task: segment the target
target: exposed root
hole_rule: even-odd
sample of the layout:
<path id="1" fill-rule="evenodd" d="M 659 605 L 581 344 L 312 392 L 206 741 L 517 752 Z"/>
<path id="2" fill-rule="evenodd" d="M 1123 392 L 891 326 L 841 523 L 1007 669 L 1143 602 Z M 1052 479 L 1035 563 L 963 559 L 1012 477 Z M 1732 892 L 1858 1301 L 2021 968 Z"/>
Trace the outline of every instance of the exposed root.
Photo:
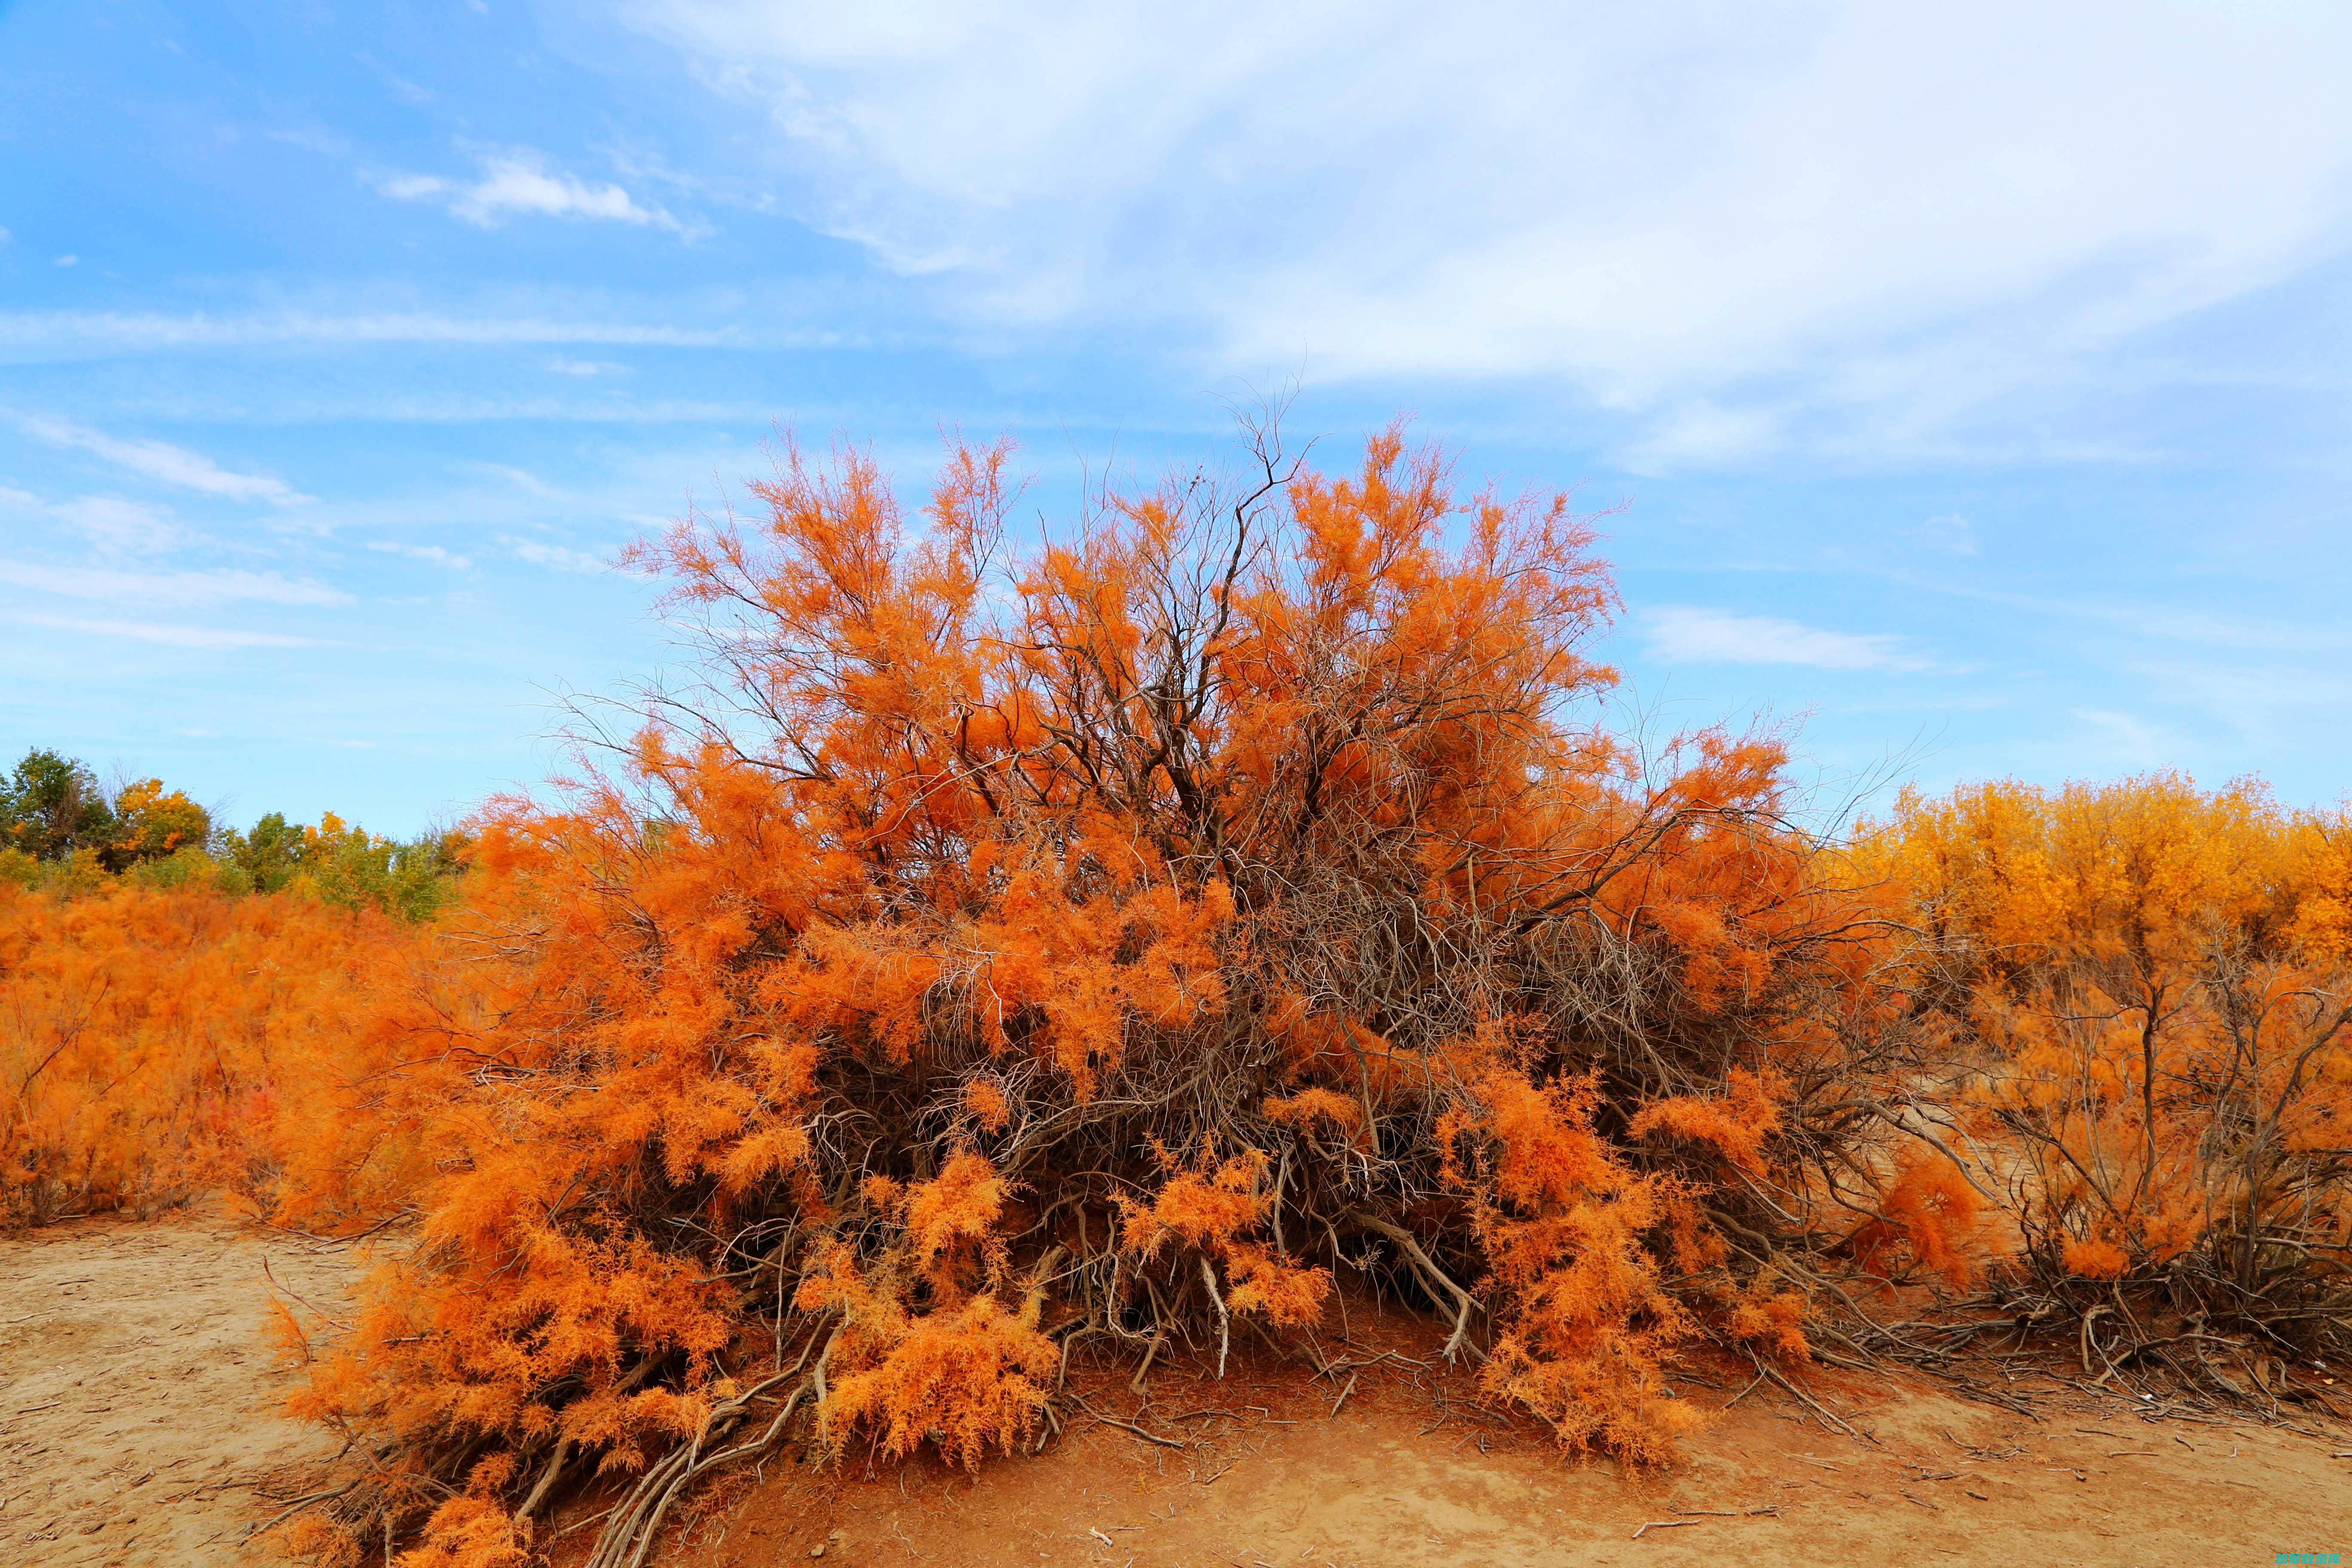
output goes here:
<path id="1" fill-rule="evenodd" d="M 707 1452 L 707 1448 L 752 1415 L 754 1404 L 774 1388 L 799 1376 L 796 1370 L 772 1375 L 734 1399 L 714 1407 L 695 1440 L 654 1464 L 613 1511 L 583 1568 L 644 1568 L 667 1511 L 696 1481 L 716 1468 L 767 1451 L 781 1436 L 802 1400 L 815 1391 L 818 1377 L 814 1373 L 801 1380 L 784 1399 L 761 1436 L 730 1447 Z"/>
<path id="2" fill-rule="evenodd" d="M 1443 1292 L 1457 1303 L 1454 1325 L 1442 1354 L 1451 1365 L 1465 1344 L 1475 1302 L 1472 1295 L 1440 1268 L 1409 1230 L 1374 1215 L 1352 1210 L 1348 1217 L 1351 1223 L 1381 1235 L 1396 1244 L 1412 1263 L 1420 1278 L 1427 1284 L 1433 1300 Z"/>

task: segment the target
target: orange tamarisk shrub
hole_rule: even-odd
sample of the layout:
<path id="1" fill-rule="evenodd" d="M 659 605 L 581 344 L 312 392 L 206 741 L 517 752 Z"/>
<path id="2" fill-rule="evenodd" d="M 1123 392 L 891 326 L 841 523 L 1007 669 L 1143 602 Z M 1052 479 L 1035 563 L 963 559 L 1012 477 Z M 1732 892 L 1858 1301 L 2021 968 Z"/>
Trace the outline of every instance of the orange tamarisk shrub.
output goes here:
<path id="1" fill-rule="evenodd" d="M 227 1188 L 280 1223 L 330 1226 L 398 1206 L 414 1174 L 403 1168 L 397 1137 L 368 1112 L 362 1082 L 381 1062 L 352 1048 L 341 1027 L 373 977 L 401 963 L 416 936 L 375 910 L 333 910 L 310 899 L 233 897 L 201 880 L 164 886 L 101 877 L 84 890 L 28 891 L 0 881 L 0 1198 L 8 1222 L 41 1224 L 68 1214 L 128 1209 L 147 1215 L 211 1188 Z"/>
<path id="2" fill-rule="evenodd" d="M 2284 812 L 2253 783 L 2205 793 L 2173 774 L 2051 791 L 2009 783 L 1978 785 L 1934 801 L 1906 793 L 1890 821 L 1864 837 L 1863 851 L 1907 896 L 1918 925 L 1935 933 L 1933 972 L 1920 987 L 1959 1042 L 1975 1182 L 2007 1194 L 2026 1283 L 2087 1307 L 2128 1284 L 2164 1313 L 2305 1348 L 2351 1349 L 2352 1190 L 2352 970 L 2344 943 L 2345 819 Z M 2085 1366 L 2095 1337 L 2084 1322 Z"/>
<path id="3" fill-rule="evenodd" d="M 1854 1231 L 1846 1243 L 1863 1269 L 1881 1273 L 1888 1249 L 1900 1246 L 1916 1262 L 1957 1287 L 1969 1283 L 1978 1274 L 1978 1262 L 1970 1247 L 1984 1202 L 1961 1163 L 1935 1152 L 1906 1147 L 1896 1159 L 1895 1177 L 1877 1199 L 1879 1214 Z"/>
<path id="4" fill-rule="evenodd" d="M 689 519 L 634 553 L 699 635 L 701 668 L 590 733 L 582 776 L 543 801 L 499 801 L 481 815 L 463 910 L 362 1023 L 371 1053 L 409 1063 L 383 1089 L 385 1118 L 413 1142 L 422 1231 L 345 1345 L 317 1364 L 307 1408 L 362 1438 L 386 1467 L 332 1506 L 350 1540 L 424 1539 L 432 1562 L 494 1561 L 509 1539 L 450 1500 L 496 1495 L 520 1541 L 553 1490 L 592 1472 L 642 1475 L 592 1561 L 626 1562 L 699 1468 L 776 1439 L 799 1409 L 826 1447 L 935 1448 L 961 1463 L 1034 1437 L 1069 1360 L 1229 1347 L 1234 1317 L 1256 1313 L 1277 1336 L 1316 1323 L 1341 1274 L 1438 1310 L 1449 1355 L 1485 1358 L 1486 1387 L 1553 1422 L 1564 1442 L 1654 1460 L 1686 1418 L 1660 1384 L 1663 1359 L 1705 1336 L 1782 1355 L 1804 1345 L 1778 1258 L 1820 1231 L 1818 1169 L 1903 1070 L 1916 1010 L 1884 981 L 1884 924 L 1784 816 L 1780 746 L 1707 732 L 1650 760 L 1599 730 L 1588 702 L 1614 679 L 1580 650 L 1614 605 L 1607 573 L 1562 500 L 1458 493 L 1445 459 L 1383 432 L 1351 475 L 1317 474 L 1256 431 L 1240 480 L 1201 475 L 1118 494 L 1024 557 L 1003 550 L 1007 449 L 953 448 L 915 527 L 868 455 L 785 456 L 751 519 Z"/>
<path id="5" fill-rule="evenodd" d="M 1009 1187 L 984 1156 L 966 1149 L 950 1156 L 938 1176 L 903 1186 L 886 1176 L 868 1178 L 867 1195 L 897 1227 L 892 1242 L 866 1267 L 846 1245 L 832 1246 L 795 1297 L 801 1309 L 838 1312 L 843 1325 L 824 1352 L 835 1381 L 818 1406 L 827 1442 L 837 1453 L 860 1428 L 890 1458 L 904 1457 L 929 1439 L 947 1456 L 972 1468 L 990 1446 L 1011 1448 L 1035 1431 L 1047 1401 L 1045 1374 L 1059 1362 L 1057 1347 L 1036 1330 L 1044 1292 L 1033 1285 L 1016 1308 L 1002 1299 L 1009 1257 L 1000 1227 Z"/>
<path id="6" fill-rule="evenodd" d="M 1592 1127 L 1600 1084 L 1593 1076 L 1531 1083 L 1503 1030 L 1492 1026 L 1452 1053 L 1471 1076 L 1471 1093 L 1440 1122 L 1448 1151 L 1468 1142 L 1474 1152 L 1448 1173 L 1473 1196 L 1473 1224 L 1491 1268 L 1494 1293 L 1513 1310 L 1481 1379 L 1484 1386 L 1526 1405 L 1551 1422 L 1568 1441 L 1611 1447 L 1632 1461 L 1657 1462 L 1671 1456 L 1673 1436 L 1696 1418 L 1663 1391 L 1660 1362 L 1695 1330 L 1687 1310 L 1665 1288 L 1663 1268 L 1648 1239 L 1661 1226 L 1663 1203 L 1679 1185 L 1672 1177 L 1636 1172 Z"/>

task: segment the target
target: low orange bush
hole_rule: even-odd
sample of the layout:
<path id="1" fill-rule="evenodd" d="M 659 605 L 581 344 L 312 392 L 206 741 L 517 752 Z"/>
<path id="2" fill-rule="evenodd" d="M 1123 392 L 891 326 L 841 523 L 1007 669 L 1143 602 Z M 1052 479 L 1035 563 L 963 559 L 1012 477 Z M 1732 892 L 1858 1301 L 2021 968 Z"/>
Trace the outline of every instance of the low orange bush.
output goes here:
<path id="1" fill-rule="evenodd" d="M 1243 1323 L 1281 1337 L 1317 1323 L 1341 1271 L 1439 1310 L 1450 1353 L 1486 1357 L 1485 1386 L 1551 1421 L 1564 1442 L 1654 1460 L 1690 1418 L 1662 1384 L 1664 1359 L 1706 1336 L 1762 1354 L 1801 1354 L 1801 1300 L 1778 1281 L 1772 1241 L 1812 1224 L 1815 1163 L 1853 1095 L 1893 1082 L 1912 1011 L 1882 978 L 1886 936 L 1811 838 L 1786 825 L 1779 745 L 1706 733 L 1646 762 L 1598 727 L 1589 701 L 1614 679 L 1580 650 L 1614 604 L 1606 572 L 1560 500 L 1457 495 L 1444 460 L 1388 433 L 1349 478 L 1319 476 L 1257 445 L 1251 478 L 1113 496 L 1083 525 L 1018 560 L 1003 552 L 1004 450 L 953 450 L 917 527 L 863 454 L 785 462 L 756 524 L 689 521 L 636 554 L 672 583 L 669 614 L 704 626 L 704 681 L 655 694 L 635 733 L 547 800 L 497 802 L 482 815 L 465 909 L 359 1021 L 368 1056 L 399 1061 L 378 1113 L 412 1142 L 422 1231 L 341 1351 L 317 1368 L 306 1408 L 373 1444 L 389 1467 L 340 1508 L 359 1536 L 423 1529 L 432 1562 L 497 1562 L 550 1487 L 594 1468 L 632 1474 L 699 1435 L 753 1381 L 806 1366 L 824 1440 L 973 1459 L 1031 1436 L 1066 1359 L 1191 1343 L 1220 1363 Z M 319 1201 L 358 1205 L 366 1195 L 328 1173 Z"/>
<path id="2" fill-rule="evenodd" d="M 1832 1262 L 1951 1290 L 2000 1262 L 2009 1216 L 2039 1268 L 2129 1280 L 2193 1254 L 2260 1286 L 2340 1217 L 2329 1149 L 2345 1069 L 2319 1012 L 2348 930 L 2337 837 L 2245 797 L 2179 796 L 2207 847 L 2180 868 L 2029 791 L 1904 802 L 1893 821 L 1837 849 L 1792 826 L 1778 742 L 1707 731 L 1645 757 L 1601 724 L 1612 676 L 1586 648 L 1615 605 L 1607 571 L 1560 500 L 1460 493 L 1443 458 L 1384 433 L 1347 477 L 1315 474 L 1259 441 L 1243 481 L 1197 478 L 1122 496 L 1024 556 L 1004 549 L 1005 450 L 953 449 L 918 521 L 862 453 L 786 462 L 753 522 L 690 520 L 636 552 L 702 640 L 699 678 L 655 692 L 571 783 L 481 810 L 456 906 L 442 859 L 339 829 L 255 831 L 289 892 L 236 898 L 210 884 L 0 889 L 11 1201 L 24 1219 L 227 1185 L 274 1223 L 341 1234 L 415 1215 L 296 1403 L 376 1458 L 293 1543 L 333 1562 L 401 1541 L 410 1563 L 484 1568 L 524 1562 L 549 1497 L 593 1475 L 646 1479 L 619 1523 L 640 1532 L 763 1389 L 792 1384 L 823 1451 L 933 1449 L 960 1463 L 1035 1440 L 1069 1363 L 1192 1349 L 1221 1372 L 1237 1334 L 1304 1346 L 1344 1280 L 1424 1306 L 1488 1392 L 1549 1422 L 1563 1444 L 1658 1461 L 1694 1418 L 1664 1371 L 1705 1344 L 1740 1357 L 1804 1357 L 1807 1285 Z"/>
<path id="3" fill-rule="evenodd" d="M 1891 820 L 1865 836 L 1860 853 L 1905 896 L 1928 962 L 1921 993 L 1949 1027 L 1958 1134 L 1973 1138 L 1973 1191 L 1949 1196 L 1973 1213 L 1983 1191 L 2000 1194 L 2019 1277 L 2044 1289 L 2108 1296 L 2118 1283 L 2147 1289 L 2162 1310 L 2305 1349 L 2352 1349 L 2352 961 L 2347 943 L 2352 826 L 2342 816 L 2284 811 L 2252 783 L 2204 793 L 2175 775 L 2048 791 L 2010 782 L 1969 787 L 1934 801 L 1906 794 Z"/>
<path id="4" fill-rule="evenodd" d="M 397 1136 L 366 1113 L 365 1074 L 383 1063 L 352 1052 L 346 1027 L 370 982 L 410 945 L 413 932 L 377 912 L 331 908 L 310 899 L 236 897 L 200 882 L 161 887 L 93 875 L 87 886 L 36 890 L 0 881 L 0 1197 L 12 1222 L 42 1224 L 64 1215 L 127 1209 L 149 1215 L 206 1189 L 227 1188 L 280 1221 L 335 1223 L 350 1210 L 374 1214 L 404 1202 L 415 1174 L 386 1144 Z"/>

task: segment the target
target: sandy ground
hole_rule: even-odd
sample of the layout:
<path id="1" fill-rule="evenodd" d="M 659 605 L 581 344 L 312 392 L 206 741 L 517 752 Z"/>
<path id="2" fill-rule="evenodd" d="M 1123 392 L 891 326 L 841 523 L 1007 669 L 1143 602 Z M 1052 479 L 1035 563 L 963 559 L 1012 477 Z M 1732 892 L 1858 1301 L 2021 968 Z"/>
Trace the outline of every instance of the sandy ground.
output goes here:
<path id="1" fill-rule="evenodd" d="M 1466 1401 L 1465 1378 L 1410 1372 L 1358 1392 L 1334 1417 L 1329 1386 L 1305 1388 L 1287 1368 L 1238 1368 L 1223 1384 L 1177 1372 L 1155 1378 L 1145 1402 L 1118 1381 L 1088 1395 L 1095 1408 L 1191 1445 L 1168 1448 L 1082 1417 L 1040 1457 L 996 1463 L 973 1479 L 933 1466 L 813 1474 L 788 1458 L 770 1462 L 667 1542 L 659 1562 L 678 1568 L 750 1568 L 824 1555 L 826 1563 L 951 1564 L 974 1568 L 1471 1568 L 1475 1565 L 1953 1563 L 2183 1565 L 2274 1563 L 2282 1552 L 2352 1552 L 2352 1440 L 2341 1428 L 2301 1433 L 2176 1413 L 2158 1420 L 2130 1401 L 2070 1394 L 2039 1400 L 2039 1420 L 1918 1387 L 1822 1375 L 1811 1391 L 1866 1436 L 1833 1435 L 1788 1398 L 1746 1397 L 1692 1384 L 1685 1392 L 1719 1414 L 1687 1441 L 1685 1463 L 1636 1479 L 1606 1463 L 1564 1463 L 1540 1433 L 1493 1418 Z"/>
<path id="2" fill-rule="evenodd" d="M 281 1284 L 335 1311 L 353 1265 L 341 1250 L 319 1251 L 300 1242 L 259 1244 L 223 1216 L 200 1216 L 193 1223 L 71 1222 L 0 1242 L 0 1564 L 199 1567 L 256 1562 L 241 1535 L 257 1515 L 253 1484 L 326 1447 L 317 1432 L 275 1414 L 289 1382 L 265 1338 L 265 1255 Z"/>
<path id="3" fill-rule="evenodd" d="M 1093 1405 L 1184 1446 L 1156 1445 L 1081 1414 L 1041 1456 L 992 1463 L 976 1478 L 932 1465 L 815 1470 L 782 1454 L 710 1489 L 655 1559 L 665 1568 L 766 1568 L 787 1563 L 953 1564 L 980 1568 L 1454 1568 L 1601 1563 L 1866 1563 L 1895 1560 L 2013 1564 L 2272 1564 L 2282 1552 L 2352 1552 L 2352 1436 L 2146 1415 L 2123 1400 L 2048 1399 L 2036 1420 L 1909 1386 L 1823 1378 L 1814 1391 L 1875 1442 L 1837 1436 L 1763 1390 L 1715 1417 L 1670 1471 L 1630 1479 L 1607 1464 L 1565 1464 L 1534 1434 L 1476 1410 L 1459 1379 L 1394 1364 L 1368 1372 L 1335 1417 L 1332 1389 L 1287 1367 L 1237 1361 L 1223 1384 L 1178 1366 L 1154 1374 L 1146 1400 L 1116 1379 L 1087 1394 Z M 274 1414 L 289 1381 L 266 1341 L 265 1256 L 281 1285 L 336 1312 L 355 1264 L 346 1252 L 252 1238 L 225 1220 L 146 1224 L 77 1222 L 0 1243 L 0 1564 L 121 1564 L 127 1568 L 268 1563 L 243 1531 L 273 1510 L 257 1497 L 325 1447 L 317 1435 Z M 599 1500 L 582 1499 L 556 1521 L 590 1521 L 554 1542 L 559 1563 L 583 1552 Z M 1710 1407 L 1738 1390 L 1688 1389 Z"/>

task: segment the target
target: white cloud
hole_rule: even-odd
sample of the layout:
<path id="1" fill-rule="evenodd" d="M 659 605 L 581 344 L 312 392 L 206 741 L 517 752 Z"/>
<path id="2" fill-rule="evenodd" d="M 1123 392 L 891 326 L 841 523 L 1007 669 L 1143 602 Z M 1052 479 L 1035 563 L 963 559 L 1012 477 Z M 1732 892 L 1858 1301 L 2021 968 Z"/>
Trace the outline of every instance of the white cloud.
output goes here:
<path id="1" fill-rule="evenodd" d="M 20 421 L 26 433 L 52 444 L 87 450 L 123 469 L 165 483 L 235 500 L 261 500 L 280 506 L 312 500 L 274 477 L 226 470 L 200 454 L 157 440 L 124 440 L 58 417 L 37 416 Z"/>
<path id="2" fill-rule="evenodd" d="M 14 235 L 4 226 L 0 226 L 0 245 L 5 245 L 14 243 Z"/>
<path id="3" fill-rule="evenodd" d="M 59 255 L 54 258 L 54 265 L 62 268 L 68 268 L 78 266 L 79 258 L 77 255 L 69 253 Z"/>
<path id="4" fill-rule="evenodd" d="M 2172 659 L 2137 660 L 2129 667 L 2147 680 L 2153 700 L 2169 713 L 2201 710 L 2220 724 L 2275 747 L 2317 727 L 2340 731 L 2345 715 L 2352 712 L 2352 678 L 2340 661 L 2276 662 L 2241 658 L 2186 661 Z"/>
<path id="5" fill-rule="evenodd" d="M 147 573 L 86 567 L 60 567 L 19 561 L 0 560 L 0 582 L 68 597 L 120 602 L 128 601 L 189 606 L 233 602 L 257 602 L 298 606 L 342 606 L 355 602 L 351 595 L 309 578 L 289 579 L 277 573 L 232 569 Z"/>
<path id="6" fill-rule="evenodd" d="M 194 538 L 168 509 L 110 496 L 87 496 L 51 505 L 33 493 L 0 487 L 0 507 L 32 514 L 80 534 L 101 552 L 110 555 L 163 553 L 193 542 Z"/>
<path id="7" fill-rule="evenodd" d="M 459 572 L 470 572 L 474 563 L 470 558 L 436 545 L 420 546 L 391 542 L 371 542 L 365 546 L 369 551 L 395 554 Z"/>
<path id="8" fill-rule="evenodd" d="M 1918 670 L 1930 668 L 1928 662 L 1902 653 L 1895 637 L 1885 635 L 1858 635 L 1825 630 L 1775 617 L 1740 616 L 1702 607 L 1675 606 L 1651 611 L 1646 616 L 1649 656 L 1666 663 L 1700 664 L 1793 665 L 1836 670 Z"/>
<path id="9" fill-rule="evenodd" d="M 379 192 L 396 200 L 438 200 L 461 220 L 488 228 L 515 215 L 617 222 L 636 226 L 653 226 L 683 234 L 683 226 L 662 207 L 642 205 L 617 184 L 591 184 L 569 174 L 551 170 L 539 153 L 524 151 L 482 156 L 479 177 L 468 183 L 425 175 L 394 175 L 378 181 Z"/>
<path id="10" fill-rule="evenodd" d="M 1978 545 L 1970 519 L 1958 514 L 1946 514 L 1930 518 L 1902 531 L 1906 536 L 1927 549 L 1955 555 L 1972 556 L 1978 553 Z"/>
<path id="11" fill-rule="evenodd" d="M 449 182 L 435 176 L 415 175 L 397 175 L 384 178 L 378 183 L 380 194 L 397 200 L 419 200 L 445 194 L 452 189 Z"/>
<path id="12" fill-rule="evenodd" d="M 63 502 L 48 510 L 62 521 L 79 531 L 102 552 L 123 554 L 155 554 L 189 543 L 192 536 L 168 510 L 116 497 L 90 496 Z"/>
<path id="13" fill-rule="evenodd" d="M 23 623 L 98 636 L 198 649 L 288 648 L 322 646 L 318 639 L 251 630 L 177 626 L 154 623 L 68 617 L 42 615 L 23 615 L 15 618 Z"/>
<path id="14" fill-rule="evenodd" d="M 2057 616 L 2116 628 L 2158 643 L 2186 644 L 2210 648 L 2286 654 L 2310 661 L 2340 662 L 2352 652 L 2352 628 L 2339 621 L 2314 624 L 2274 615 L 2236 616 L 2159 602 L 2052 598 L 1971 585 L 1945 575 L 1906 574 L 1895 579 L 1907 589 L 1943 595 L 2005 609 Z"/>
<path id="15" fill-rule="evenodd" d="M 574 499 L 528 470 L 506 465 L 484 463 L 478 466 L 484 471 L 500 478 L 537 498 L 549 500 L 564 501 Z"/>
<path id="16" fill-rule="evenodd" d="M 1768 408 L 1728 408 L 1710 398 L 1699 398 L 1660 410 L 1652 417 L 1645 434 L 1636 438 L 1621 455 L 1621 460 L 1636 473 L 1655 474 L 1690 467 L 1716 468 L 1738 465 L 1781 449 L 1789 440 L 1784 411 Z"/>
<path id="17" fill-rule="evenodd" d="M 614 570 L 605 561 L 585 552 L 563 547 L 511 536 L 501 536 L 499 541 L 514 557 L 527 563 L 565 572 L 584 574 L 602 574 Z"/>
<path id="18" fill-rule="evenodd" d="M 323 345 L 410 344 L 474 346 L 597 344 L 667 347 L 845 346 L 861 342 L 854 333 L 788 328 L 755 334 L 736 327 L 715 328 L 635 322 L 536 312 L 466 316 L 420 311 L 286 310 L 223 316 L 202 313 L 79 311 L 0 313 L 0 351 L 78 360 L 122 353 L 276 344 Z"/>
<path id="19" fill-rule="evenodd" d="M 2252 292 L 2343 250 L 2352 216 L 2352 11 L 2331 5 L 2209 7 L 2000 1 L 1971 7 L 1889 7 L 1843 0 L 1597 7 L 1476 0 L 1448 6 L 1219 0 L 1182 6 L 1111 0 L 841 7 L 800 0 L 630 0 L 631 25 L 681 49 L 710 85 L 764 113 L 813 219 L 904 272 L 945 279 L 973 311 L 1002 323 L 1163 321 L 1197 335 L 1219 368 L 1259 376 L 1304 364 L 1308 377 L 1450 376 L 1551 378 L 1655 428 L 1654 464 L 1744 462 L 1779 450 L 1922 450 L 2137 332 Z"/>

